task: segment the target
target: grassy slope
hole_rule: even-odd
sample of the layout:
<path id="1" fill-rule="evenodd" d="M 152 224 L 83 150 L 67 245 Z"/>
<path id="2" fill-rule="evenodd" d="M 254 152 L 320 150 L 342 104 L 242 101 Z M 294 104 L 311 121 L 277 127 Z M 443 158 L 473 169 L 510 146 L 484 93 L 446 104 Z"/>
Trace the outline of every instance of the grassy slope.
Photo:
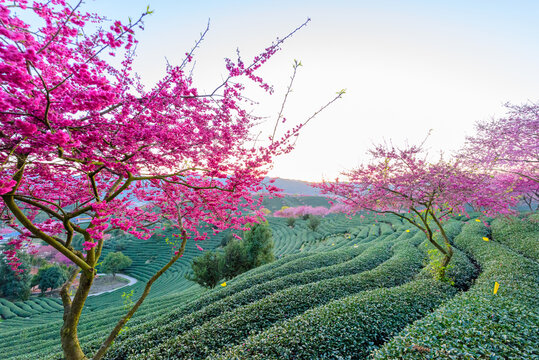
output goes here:
<path id="1" fill-rule="evenodd" d="M 0 350 L 6 358 L 40 358 L 48 353 L 53 354 L 59 352 L 59 344 L 56 329 L 60 328 L 61 313 L 59 308 L 48 314 L 35 315 L 37 311 L 28 319 L 18 318 L 0 322 L 0 332 L 4 341 L 0 344 Z M 183 262 L 157 282 L 152 289 L 151 296 L 131 320 L 129 326 L 133 328 L 160 317 L 165 318 L 173 311 L 180 310 L 195 299 L 206 296 L 209 292 L 196 285 L 186 281 L 183 276 L 188 269 L 187 260 L 200 254 L 193 243 L 188 243 L 186 254 L 183 258 Z M 294 230 L 285 226 L 284 219 L 269 219 L 275 231 L 276 252 L 300 258 L 312 250 L 323 252 L 336 249 L 342 246 L 351 246 L 355 238 L 347 239 L 341 236 L 330 240 L 324 240 L 328 235 L 347 232 L 350 227 L 359 227 L 359 218 L 350 220 L 342 216 L 332 216 L 324 220 L 317 232 L 313 234 L 300 224 Z M 83 315 L 79 329 L 81 343 L 95 346 L 97 340 L 105 337 L 110 328 L 125 312 L 121 305 L 121 292 L 131 290 L 125 287 L 120 292 L 89 298 L 89 306 Z M 135 261 L 127 272 L 142 281 L 134 286 L 136 295 L 150 274 L 145 268 L 148 265 L 156 267 L 166 260 L 170 248 L 162 241 L 149 241 L 132 247 L 141 250 L 131 254 Z M 220 242 L 220 237 L 216 237 L 202 244 L 205 249 L 215 248 Z M 24 343 L 27 354 L 23 356 L 20 353 L 20 346 Z M 156 260 L 147 256 L 156 252 L 160 255 Z M 266 272 L 271 274 L 271 269 L 274 264 L 270 264 Z M 261 273 L 261 269 L 254 269 L 253 274 Z M 286 261 L 287 256 L 275 263 Z M 149 259 L 152 264 L 145 264 Z M 36 323 L 47 325 L 35 326 Z M 238 283 L 243 278 L 239 276 Z M 127 249 L 123 253 L 130 253 Z"/>
<path id="2" fill-rule="evenodd" d="M 129 323 L 130 329 L 121 336 L 108 355 L 108 359 L 215 358 L 272 358 L 365 358 L 370 355 L 380 359 L 493 358 L 539 358 L 539 322 L 537 286 L 539 282 L 539 266 L 536 255 L 539 232 L 536 224 L 528 220 L 509 223 L 501 220 L 493 221 L 492 232 L 482 224 L 472 221 L 461 229 L 462 222 L 447 224 L 457 250 L 453 261 L 457 266 L 448 272 L 460 289 L 467 289 L 479 266 L 482 272 L 469 290 L 443 302 L 455 294 L 455 288 L 429 283 L 427 272 L 423 268 L 427 248 L 422 243 L 424 238 L 394 218 L 375 223 L 370 218 L 362 222 L 335 216 L 328 218 L 317 233 L 309 232 L 300 220 L 293 230 L 285 225 L 284 219 L 269 219 L 276 238 L 276 253 L 286 256 L 272 263 L 241 275 L 229 282 L 227 287 L 208 291 L 195 287 L 186 288 L 177 295 L 159 295 L 149 301 L 146 308 Z M 43 336 L 45 327 L 24 328 L 26 339 L 17 331 L 5 332 L 4 348 L 0 350 L 6 358 L 29 359 L 44 358 L 59 351 L 56 334 Z M 91 320 L 82 326 L 81 338 L 91 352 L 105 332 L 103 324 L 124 311 L 111 305 L 107 311 L 94 311 Z M 501 284 L 498 294 L 493 297 L 492 288 L 495 280 Z M 19 355 L 22 342 L 29 349 L 26 356 Z M 493 239 L 485 243 L 483 235 Z"/>

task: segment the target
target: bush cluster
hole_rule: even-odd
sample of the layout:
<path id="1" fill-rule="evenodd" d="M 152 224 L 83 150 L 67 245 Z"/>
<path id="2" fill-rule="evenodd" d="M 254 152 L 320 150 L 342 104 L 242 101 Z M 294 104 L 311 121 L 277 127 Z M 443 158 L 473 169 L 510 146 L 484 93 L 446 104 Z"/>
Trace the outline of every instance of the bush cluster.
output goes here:
<path id="1" fill-rule="evenodd" d="M 253 288 L 258 284 L 264 284 L 274 279 L 292 274 L 349 260 L 358 255 L 365 249 L 361 248 L 349 248 L 320 253 L 302 253 L 292 254 L 268 264 L 259 267 L 240 275 L 226 286 L 204 294 L 184 307 L 168 312 L 166 316 L 153 319 L 137 326 L 131 326 L 129 330 L 119 336 L 114 347 L 106 355 L 106 359 L 124 359 L 128 353 L 138 352 L 142 349 L 151 348 L 167 338 L 163 334 L 173 333 L 177 321 L 224 298 L 231 298 L 235 294 L 244 290 Z"/>
<path id="2" fill-rule="evenodd" d="M 42 294 L 49 289 L 53 290 L 60 287 L 65 283 L 68 278 L 69 274 L 68 268 L 64 265 L 48 265 L 41 267 L 36 275 L 32 278 L 31 282 L 31 286 L 38 286 Z"/>
<path id="3" fill-rule="evenodd" d="M 392 247 L 393 256 L 388 260 L 372 270 L 353 275 L 339 277 L 299 286 L 295 286 L 275 293 L 260 300 L 221 315 L 210 320 L 177 337 L 169 339 L 160 345 L 138 355 L 133 359 L 163 359 L 204 358 L 219 350 L 224 346 L 229 346 L 237 343 L 252 333 L 266 329 L 275 323 L 294 317 L 313 307 L 325 304 L 332 300 L 355 294 L 361 291 L 385 287 L 397 286 L 411 280 L 421 267 L 422 263 L 422 257 L 413 238 L 407 241 L 400 242 Z"/>
<path id="4" fill-rule="evenodd" d="M 27 255 L 25 257 L 23 252 L 17 252 L 21 263 L 19 267 L 20 272 L 16 272 L 12 270 L 10 265 L 4 252 L 8 248 L 13 248 L 10 246 L 2 246 L 0 249 L 0 296 L 14 300 L 27 300 L 30 295 L 30 280 L 31 282 L 30 267 Z M 8 308 L 0 307 L 0 318 L 7 319 L 15 316 Z"/>
<path id="5" fill-rule="evenodd" d="M 505 246 L 505 239 L 494 236 L 493 241 L 484 242 L 483 237 L 489 237 L 489 229 L 480 223 L 470 222 L 463 229 L 460 235 L 455 238 L 455 245 L 475 258 L 483 270 L 469 291 L 456 297 L 428 316 L 409 326 L 400 334 L 374 353 L 374 359 L 531 359 L 539 356 L 537 345 L 539 341 L 539 314 L 537 288 L 539 284 L 539 265 Z M 539 233 L 533 230 L 524 232 L 528 225 L 523 224 L 519 232 L 538 238 Z M 492 293 L 496 281 L 500 284 L 497 294 Z"/>
<path id="6" fill-rule="evenodd" d="M 524 256 L 536 261 L 539 261 L 539 243 L 538 245 L 539 222 L 533 220 L 533 215 L 529 215 L 521 218 L 516 217 L 508 219 L 504 218 L 499 218 L 493 221 L 491 226 L 492 236 L 495 239 L 510 247 Z"/>
<path id="7" fill-rule="evenodd" d="M 210 304 L 197 311 L 185 316 L 177 321 L 169 322 L 158 327 L 153 327 L 147 332 L 141 335 L 139 339 L 127 339 L 121 343 L 121 349 L 113 350 L 115 359 L 128 357 L 145 349 L 153 347 L 165 339 L 175 337 L 224 313 L 259 300 L 274 293 L 290 287 L 314 282 L 325 279 L 362 272 L 373 268 L 391 256 L 388 244 L 381 243 L 372 246 L 356 257 L 351 260 L 330 266 L 306 271 L 285 276 L 253 286 Z"/>
<path id="8" fill-rule="evenodd" d="M 455 293 L 455 289 L 446 284 L 430 280 L 418 280 L 407 284 L 389 289 L 378 289 L 347 297 L 310 310 L 301 315 L 248 338 L 242 344 L 211 358 L 218 359 L 362 359 L 367 357 L 370 352 L 382 343 L 393 336 L 408 324 L 422 317 L 446 299 Z"/>
<path id="9" fill-rule="evenodd" d="M 213 252 L 209 251 L 193 260 L 192 267 L 192 274 L 188 274 L 186 278 L 208 288 L 213 288 L 223 279 L 229 280 L 246 271 L 264 264 L 272 262 L 275 258 L 273 254 L 273 246 L 272 233 L 267 223 L 262 224 L 253 224 L 250 230 L 245 232 L 243 240 L 239 240 L 234 238 L 226 241 L 226 245 L 223 252 Z"/>

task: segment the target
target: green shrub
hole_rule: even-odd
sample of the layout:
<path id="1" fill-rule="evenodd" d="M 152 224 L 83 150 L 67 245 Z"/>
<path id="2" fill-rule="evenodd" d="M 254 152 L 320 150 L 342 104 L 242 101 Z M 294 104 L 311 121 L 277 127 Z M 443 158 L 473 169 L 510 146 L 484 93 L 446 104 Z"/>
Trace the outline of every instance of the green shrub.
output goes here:
<path id="1" fill-rule="evenodd" d="M 47 265 L 47 266 L 40 268 L 37 274 L 33 277 L 31 282 L 32 286 L 38 285 L 39 288 L 42 294 L 49 289 L 53 290 L 60 287 L 65 283 L 67 279 L 69 274 L 67 268 L 57 265 Z"/>
<path id="2" fill-rule="evenodd" d="M 370 351 L 394 335 L 408 324 L 422 317 L 450 296 L 456 291 L 446 284 L 429 280 L 419 280 L 394 288 L 372 290 L 331 302 L 323 306 L 314 308 L 301 315 L 277 325 L 263 332 L 249 337 L 241 344 L 225 352 L 220 356 L 213 356 L 212 359 L 365 359 Z"/>
<path id="3" fill-rule="evenodd" d="M 473 263 L 466 254 L 456 248 L 453 248 L 454 254 L 449 264 L 446 274 L 447 282 L 453 285 L 460 290 L 467 290 L 470 286 L 473 280 L 477 277 L 479 270 Z M 431 268 L 431 264 L 427 263 L 421 273 L 420 278 L 432 278 Z M 424 247 L 425 251 L 430 251 L 434 246 L 429 242 L 425 242 Z M 437 251 L 436 254 L 440 254 Z"/>
<path id="4" fill-rule="evenodd" d="M 214 288 L 223 277 L 223 257 L 220 253 L 208 251 L 193 260 L 191 267 L 193 271 L 193 275 L 186 275 L 187 279 L 194 281 L 203 286 L 209 288 Z"/>
<path id="5" fill-rule="evenodd" d="M 279 276 L 283 276 L 290 272 L 301 271 L 302 267 L 301 261 L 309 259 L 304 265 L 307 268 L 315 268 L 317 263 L 343 261 L 350 258 L 351 254 L 342 250 L 325 253 L 317 254 L 300 253 L 291 255 L 284 258 L 252 270 L 239 276 L 225 287 L 212 292 L 206 293 L 182 308 L 168 312 L 162 317 L 144 323 L 137 326 L 131 326 L 128 332 L 129 336 L 133 337 L 138 334 L 147 334 L 152 329 L 157 329 L 167 323 L 171 323 L 187 315 L 219 300 L 255 285 L 260 282 L 264 282 Z M 115 344 L 120 344 L 124 341 L 128 343 L 130 340 L 126 338 L 124 334 L 120 334 Z M 363 249 L 353 249 L 352 254 L 360 253 Z M 112 348 L 108 353 L 111 354 L 118 348 Z M 139 344 L 144 341 L 140 340 Z"/>
<path id="6" fill-rule="evenodd" d="M 509 219 L 503 218 L 499 218 L 493 221 L 491 229 L 493 240 L 500 242 L 508 246 L 514 250 L 527 257 L 536 261 L 539 261 L 539 238 L 537 235 L 539 232 L 539 222 L 533 221 L 530 217 L 520 219 L 515 217 Z"/>
<path id="7" fill-rule="evenodd" d="M 233 234 L 232 230 L 226 230 L 223 234 L 221 239 L 220 246 L 224 248 L 231 240 L 235 238 Z"/>
<path id="8" fill-rule="evenodd" d="M 223 262 L 222 274 L 225 279 L 231 279 L 249 269 L 248 259 L 246 249 L 242 242 L 234 238 L 228 242 L 224 249 Z"/>
<path id="9" fill-rule="evenodd" d="M 14 314 L 9 308 L 9 307 L 2 305 L 0 305 L 0 317 L 5 320 L 8 319 L 16 317 L 17 315 Z"/>
<path id="10" fill-rule="evenodd" d="M 132 262 L 131 258 L 125 255 L 121 252 L 109 252 L 106 256 L 101 264 L 101 268 L 105 273 L 112 274 L 114 278 L 117 273 L 131 266 Z"/>
<path id="11" fill-rule="evenodd" d="M 267 223 L 261 223 L 259 224 L 252 224 L 251 229 L 245 232 L 243 240 L 243 244 L 246 250 L 247 260 L 247 268 L 251 269 L 276 260 L 273 253 L 274 246 L 271 229 Z"/>
<path id="12" fill-rule="evenodd" d="M 21 263 L 19 267 L 20 272 L 16 272 L 12 270 L 10 265 L 4 252 L 5 248 L 12 248 L 12 246 L 0 247 L 0 297 L 4 297 L 15 300 L 27 300 L 30 295 L 30 280 L 31 282 L 30 268 L 28 256 L 24 256 L 24 254 L 20 252 L 17 253 Z M 10 316 L 6 311 L 6 317 Z"/>
<path id="13" fill-rule="evenodd" d="M 308 228 L 312 231 L 316 231 L 319 226 L 321 222 L 321 220 L 319 217 L 315 216 L 310 216 L 307 223 Z"/>
<path id="14" fill-rule="evenodd" d="M 288 226 L 293 228 L 294 227 L 296 222 L 296 218 L 292 217 L 287 218 L 287 222 L 286 220 Z"/>
<path id="15" fill-rule="evenodd" d="M 430 315 L 409 326 L 400 334 L 374 353 L 374 359 L 531 359 L 539 356 L 537 345 L 539 341 L 539 314 L 537 290 L 539 283 L 539 264 L 524 257 L 495 241 L 486 242 L 482 238 L 489 235 L 488 229 L 480 223 L 470 222 L 462 230 L 461 234 L 455 238 L 455 245 L 474 257 L 483 270 L 469 291 L 456 297 Z M 500 284 L 498 294 L 492 294 L 495 282 Z"/>

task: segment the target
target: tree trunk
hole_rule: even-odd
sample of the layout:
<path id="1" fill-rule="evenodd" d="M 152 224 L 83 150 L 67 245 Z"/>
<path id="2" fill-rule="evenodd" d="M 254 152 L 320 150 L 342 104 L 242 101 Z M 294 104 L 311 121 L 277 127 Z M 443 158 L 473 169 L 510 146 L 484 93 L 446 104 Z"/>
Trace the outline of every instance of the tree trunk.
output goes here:
<path id="1" fill-rule="evenodd" d="M 447 242 L 446 240 L 446 244 L 447 248 L 446 251 L 447 251 L 443 258 L 441 266 L 442 266 L 441 271 L 441 278 L 444 279 L 446 274 L 447 267 L 449 264 L 452 258 L 453 254 L 453 250 L 451 245 L 448 240 Z"/>
<path id="2" fill-rule="evenodd" d="M 446 273 L 447 267 L 449 264 L 453 255 L 453 251 L 452 246 L 442 225 L 438 218 L 437 218 L 432 210 L 431 209 L 431 214 L 433 219 L 436 223 L 439 229 L 446 247 L 446 252 L 442 253 L 444 254 L 444 258 L 442 262 L 442 266 L 441 273 L 442 279 L 444 279 Z"/>
<path id="3" fill-rule="evenodd" d="M 72 301 L 71 301 L 68 292 L 69 286 L 62 289 L 62 298 L 64 306 L 63 325 L 61 329 L 61 341 L 65 359 L 68 360 L 81 360 L 88 359 L 83 352 L 78 339 L 77 330 L 78 325 L 83 308 L 94 279 L 94 274 L 85 271 L 81 275 L 78 288 Z"/>
<path id="4" fill-rule="evenodd" d="M 101 360 L 112 344 L 120 332 L 123 327 L 130 319 L 142 304 L 149 293 L 152 285 L 155 281 L 184 254 L 187 238 L 187 232 L 182 228 L 181 231 L 183 239 L 179 250 L 175 254 L 168 263 L 163 266 L 160 270 L 151 277 L 146 284 L 145 288 L 141 296 L 125 316 L 119 320 L 115 327 L 93 357 L 92 360 Z"/>

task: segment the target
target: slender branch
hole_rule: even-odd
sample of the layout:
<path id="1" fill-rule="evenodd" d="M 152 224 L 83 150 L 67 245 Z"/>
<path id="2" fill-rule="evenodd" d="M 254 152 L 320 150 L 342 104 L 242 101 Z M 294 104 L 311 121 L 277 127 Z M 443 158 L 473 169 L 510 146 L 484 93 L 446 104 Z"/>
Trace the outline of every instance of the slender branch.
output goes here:
<path id="1" fill-rule="evenodd" d="M 37 237 L 43 240 L 49 244 L 72 261 L 82 269 L 92 274 L 94 269 L 88 265 L 85 261 L 77 256 L 63 245 L 56 239 L 43 232 L 38 228 L 28 219 L 15 202 L 13 195 L 7 194 L 2 195 L 4 202 L 9 209 L 21 224 L 33 234 Z"/>
<path id="2" fill-rule="evenodd" d="M 59 26 L 56 32 L 48 41 L 44 46 L 37 51 L 37 54 L 39 54 L 47 48 L 56 38 L 59 34 L 61 30 L 67 23 L 71 18 L 78 7 L 82 4 L 83 0 L 80 0 L 77 4 L 72 10 L 70 14 L 66 18 L 63 23 L 62 26 Z"/>
<path id="3" fill-rule="evenodd" d="M 181 227 L 182 238 L 183 238 L 179 251 L 175 254 L 167 264 L 160 269 L 157 273 L 153 275 L 147 283 L 141 296 L 127 314 L 121 319 L 118 322 L 108 337 L 103 343 L 96 354 L 94 355 L 93 360 L 101 360 L 108 349 L 123 327 L 138 309 L 141 305 L 149 293 L 152 285 L 156 280 L 180 258 L 184 252 L 187 240 L 187 234 L 184 228 Z"/>
<path id="4" fill-rule="evenodd" d="M 69 277 L 62 287 L 60 291 L 60 293 L 62 301 L 64 307 L 64 311 L 65 311 L 69 312 L 71 308 L 71 298 L 69 294 L 69 290 L 73 282 L 80 270 L 78 267 L 73 269 Z"/>
<path id="5" fill-rule="evenodd" d="M 281 108 L 278 114 L 275 124 L 272 136 L 271 137 L 273 143 L 273 139 L 274 140 L 278 125 L 280 120 L 281 120 L 285 105 L 287 101 L 288 96 L 292 91 L 292 87 L 295 77 L 296 76 L 298 67 L 302 66 L 300 61 L 298 63 L 296 59 L 293 68 L 293 73 L 290 79 L 290 82 L 287 88 L 283 101 L 281 105 Z"/>

